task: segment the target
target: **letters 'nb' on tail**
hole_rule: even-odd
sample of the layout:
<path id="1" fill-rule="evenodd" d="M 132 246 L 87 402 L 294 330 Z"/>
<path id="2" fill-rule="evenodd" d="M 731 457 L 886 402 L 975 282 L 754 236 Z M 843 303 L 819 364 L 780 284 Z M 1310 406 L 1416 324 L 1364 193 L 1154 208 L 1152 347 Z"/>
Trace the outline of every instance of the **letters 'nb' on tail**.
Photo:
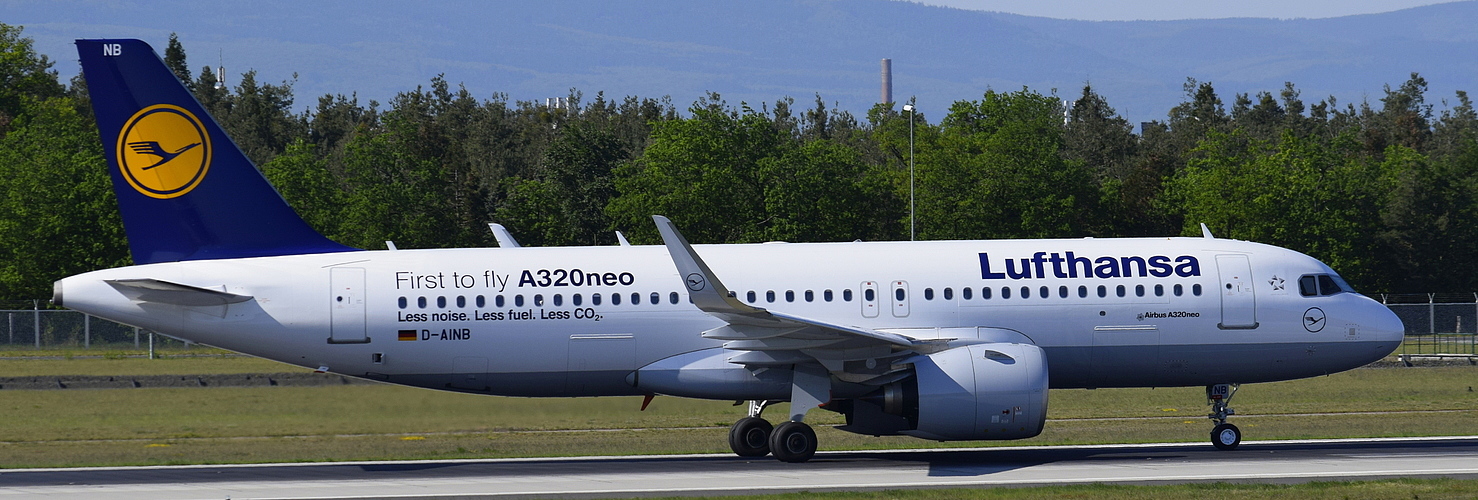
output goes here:
<path id="1" fill-rule="evenodd" d="M 149 46 L 141 40 L 119 39 L 115 40 L 80 40 L 76 42 L 134 262 L 141 264 L 177 261 L 351 251 L 355 250 L 329 240 L 310 228 L 289 206 Z"/>

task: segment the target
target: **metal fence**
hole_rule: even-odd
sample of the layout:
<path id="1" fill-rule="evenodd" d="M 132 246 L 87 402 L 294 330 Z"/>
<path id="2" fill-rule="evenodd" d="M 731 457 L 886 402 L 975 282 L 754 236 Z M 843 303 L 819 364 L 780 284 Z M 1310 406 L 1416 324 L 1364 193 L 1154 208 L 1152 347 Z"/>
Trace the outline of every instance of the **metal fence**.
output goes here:
<path id="1" fill-rule="evenodd" d="M 1461 294 L 1387 294 L 1377 297 L 1401 319 L 1405 327 L 1406 338 L 1402 347 L 1402 355 L 1478 355 L 1478 293 Z"/>
<path id="2" fill-rule="evenodd" d="M 7 303 L 11 309 L 0 309 L 0 326 L 3 330 L 0 340 L 5 340 L 4 349 L 120 349 L 177 348 L 191 347 L 192 343 L 153 333 L 147 330 L 106 320 L 75 311 L 44 308 L 42 301 L 35 301 L 29 309 L 14 308 L 15 302 Z"/>

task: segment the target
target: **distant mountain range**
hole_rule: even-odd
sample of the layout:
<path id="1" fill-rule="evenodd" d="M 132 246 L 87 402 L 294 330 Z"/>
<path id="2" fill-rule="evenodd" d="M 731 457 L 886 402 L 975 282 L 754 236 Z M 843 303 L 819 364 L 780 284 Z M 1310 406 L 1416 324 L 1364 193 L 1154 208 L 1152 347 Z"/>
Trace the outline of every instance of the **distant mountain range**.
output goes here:
<path id="1" fill-rule="evenodd" d="M 312 104 L 320 94 L 353 94 L 382 101 L 442 74 L 484 98 L 501 91 L 515 100 L 543 100 L 578 88 L 589 98 L 602 89 L 607 95 L 670 96 L 681 109 L 708 90 L 718 92 L 734 105 L 743 100 L 754 106 L 789 95 L 808 107 L 818 93 L 830 104 L 861 114 L 880 98 L 880 59 L 893 59 L 895 100 L 917 96 L 920 109 L 936 123 L 954 100 L 976 99 L 988 88 L 1010 92 L 1025 87 L 1073 99 L 1089 81 L 1131 122 L 1161 119 L 1181 98 L 1186 77 L 1212 82 L 1229 106 L 1235 92 L 1279 91 L 1286 80 L 1295 83 L 1308 103 L 1333 95 L 1342 103 L 1369 100 L 1378 107 L 1384 85 L 1397 86 L 1417 71 L 1431 83 L 1428 100 L 1439 108 L 1458 89 L 1478 91 L 1478 1 L 1455 2 L 1379 14 L 1308 20 L 1245 19 L 1109 22 L 1073 21 L 963 10 L 886 0 L 763 0 L 740 2 L 565 0 L 534 2 L 299 2 L 279 0 L 222 3 L 179 0 L 61 4 L 48 1 L 0 1 L 0 22 L 23 26 L 65 78 L 76 73 L 73 38 L 139 37 L 163 51 L 169 32 L 179 33 L 193 68 L 224 63 L 231 83 L 244 70 L 255 68 L 261 80 L 277 82 L 297 75 L 298 109 Z"/>

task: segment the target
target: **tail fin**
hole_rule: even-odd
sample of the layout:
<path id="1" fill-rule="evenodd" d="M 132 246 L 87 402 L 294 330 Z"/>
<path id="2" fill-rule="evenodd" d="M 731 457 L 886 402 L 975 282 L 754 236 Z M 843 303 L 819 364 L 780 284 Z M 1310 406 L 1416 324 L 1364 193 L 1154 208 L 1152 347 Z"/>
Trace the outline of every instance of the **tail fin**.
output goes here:
<path id="1" fill-rule="evenodd" d="M 141 40 L 80 40 L 76 42 L 133 258 L 136 264 L 194 260 L 337 252 L 355 250 L 322 237 L 298 216 L 149 46 Z"/>

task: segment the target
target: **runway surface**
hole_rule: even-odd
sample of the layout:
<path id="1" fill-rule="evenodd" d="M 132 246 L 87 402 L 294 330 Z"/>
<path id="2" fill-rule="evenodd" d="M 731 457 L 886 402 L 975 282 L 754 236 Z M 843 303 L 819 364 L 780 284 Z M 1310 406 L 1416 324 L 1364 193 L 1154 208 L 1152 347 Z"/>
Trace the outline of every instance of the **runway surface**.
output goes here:
<path id="1" fill-rule="evenodd" d="M 728 455 L 705 455 L 482 460 L 0 470 L 0 498 L 226 499 L 269 498 L 574 498 L 940 487 L 1012 486 L 1091 483 L 1145 484 L 1175 482 L 1292 482 L 1410 477 L 1449 477 L 1478 479 L 1478 436 L 1463 437 L 1245 442 L 1234 452 L 1217 451 L 1207 443 L 1133 445 L 1026 447 L 820 453 L 806 464 L 786 464 L 770 459 L 744 459 Z"/>

